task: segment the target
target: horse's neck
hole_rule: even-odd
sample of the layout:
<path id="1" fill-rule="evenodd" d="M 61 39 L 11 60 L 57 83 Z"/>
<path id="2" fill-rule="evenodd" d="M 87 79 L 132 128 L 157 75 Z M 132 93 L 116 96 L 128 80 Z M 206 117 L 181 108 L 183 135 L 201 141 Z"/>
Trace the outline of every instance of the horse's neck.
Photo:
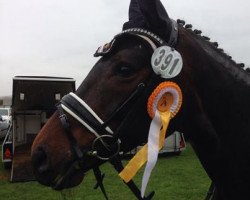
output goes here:
<path id="1" fill-rule="evenodd" d="M 226 196 L 234 198 L 237 192 L 241 192 L 245 196 L 247 192 L 246 188 L 250 186 L 250 171 L 245 163 L 250 163 L 250 160 L 241 157 L 242 151 L 249 156 L 250 137 L 248 136 L 249 130 L 250 119 L 249 115 L 250 111 L 250 79 L 247 73 L 233 65 L 232 61 L 226 59 L 224 55 L 219 53 L 203 41 L 196 38 L 195 41 L 187 40 L 183 47 L 185 52 L 189 52 L 184 59 L 188 64 L 191 70 L 189 73 L 198 99 L 201 109 L 198 113 L 192 112 L 189 117 L 190 124 L 189 129 L 192 133 L 188 133 L 195 149 L 204 167 L 212 179 L 220 185 Z M 244 178 L 247 182 L 242 181 Z M 238 184 L 237 188 L 233 187 Z"/>
<path id="2" fill-rule="evenodd" d="M 204 111 L 208 116 L 209 118 L 213 118 L 216 120 L 222 120 L 227 123 L 236 123 L 240 124 L 245 116 L 248 120 L 248 115 L 250 112 L 250 108 L 249 104 L 250 100 L 250 77 L 248 73 L 236 65 L 234 61 L 230 60 L 225 54 L 221 53 L 208 42 L 189 33 L 194 40 L 187 51 L 191 52 L 186 60 L 191 60 L 188 64 L 190 68 L 190 72 L 193 83 L 198 96 L 199 96 Z"/>

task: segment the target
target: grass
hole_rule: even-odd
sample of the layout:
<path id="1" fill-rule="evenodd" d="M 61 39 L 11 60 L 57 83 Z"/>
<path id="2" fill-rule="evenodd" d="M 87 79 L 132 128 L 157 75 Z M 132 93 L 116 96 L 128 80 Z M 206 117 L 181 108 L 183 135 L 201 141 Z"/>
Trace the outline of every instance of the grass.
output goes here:
<path id="1" fill-rule="evenodd" d="M 210 181 L 196 157 L 190 145 L 188 145 L 187 150 L 182 152 L 180 156 L 174 156 L 160 157 L 156 166 L 152 174 L 147 188 L 147 192 L 154 190 L 156 193 L 153 199 L 158 200 L 199 200 L 204 199 L 210 184 Z M 52 189 L 42 186 L 36 182 L 18 183 L 11 183 L 5 178 L 9 175 L 9 171 L 4 170 L 2 164 L 0 164 L 0 199 L 9 200 L 56 200 L 102 200 L 104 198 L 100 190 L 92 190 L 95 183 L 93 173 L 88 173 L 81 185 L 73 189 L 60 192 L 53 191 Z M 111 165 L 107 163 L 100 167 L 105 174 L 104 184 L 110 200 L 134 200 L 135 198 L 123 182 L 118 177 Z M 138 186 L 140 185 L 143 169 L 136 175 L 135 180 Z"/>

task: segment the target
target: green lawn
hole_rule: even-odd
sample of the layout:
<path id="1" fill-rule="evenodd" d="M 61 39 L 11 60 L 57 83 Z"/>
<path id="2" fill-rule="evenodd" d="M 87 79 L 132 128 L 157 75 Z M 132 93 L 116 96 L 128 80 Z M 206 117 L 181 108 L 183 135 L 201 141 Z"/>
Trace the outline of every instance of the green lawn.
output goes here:
<path id="1" fill-rule="evenodd" d="M 210 184 L 210 181 L 193 152 L 193 151 L 189 144 L 187 150 L 183 152 L 180 156 L 168 156 L 159 158 L 158 162 L 151 176 L 147 190 L 148 192 L 154 190 L 156 193 L 153 199 L 158 200 L 200 200 L 204 199 Z M 70 190 L 66 190 L 62 192 L 56 192 L 49 188 L 40 185 L 36 182 L 18 183 L 11 183 L 5 178 L 9 172 L 3 169 L 2 163 L 0 166 L 0 199 L 7 200 L 76 200 L 100 200 L 104 199 L 99 189 L 97 190 L 92 190 L 95 183 L 94 177 L 92 173 L 87 174 L 83 182 L 80 186 Z M 119 178 L 114 170 L 113 170 L 111 165 L 107 163 L 100 168 L 105 172 L 106 176 L 104 183 L 110 200 L 134 200 L 134 197 Z M 134 179 L 139 187 L 143 171 L 142 169 L 139 174 Z"/>

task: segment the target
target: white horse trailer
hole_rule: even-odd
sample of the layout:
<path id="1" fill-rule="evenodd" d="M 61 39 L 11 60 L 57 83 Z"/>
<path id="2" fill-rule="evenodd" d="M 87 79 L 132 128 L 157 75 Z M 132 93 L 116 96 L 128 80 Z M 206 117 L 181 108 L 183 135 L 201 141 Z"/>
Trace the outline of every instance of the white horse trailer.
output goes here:
<path id="1" fill-rule="evenodd" d="M 165 142 L 163 147 L 159 152 L 160 156 L 162 154 L 166 154 L 173 153 L 177 155 L 179 155 L 182 151 L 186 149 L 186 142 L 183 133 L 181 133 L 177 131 L 174 132 L 174 133 L 166 137 Z M 124 156 L 128 155 L 129 156 L 136 154 L 142 147 L 143 146 L 138 146 L 124 155 Z M 122 151 L 121 154 L 123 154 Z"/>
<path id="2" fill-rule="evenodd" d="M 33 141 L 37 134 L 55 110 L 55 106 L 61 99 L 65 95 L 70 92 L 75 92 L 75 80 L 71 78 L 51 77 L 17 76 L 13 78 L 13 87 L 11 111 L 12 115 L 11 124 L 2 146 L 2 156 L 5 167 L 11 167 L 11 181 L 22 181 L 33 180 L 32 170 L 30 160 L 30 149 Z"/>

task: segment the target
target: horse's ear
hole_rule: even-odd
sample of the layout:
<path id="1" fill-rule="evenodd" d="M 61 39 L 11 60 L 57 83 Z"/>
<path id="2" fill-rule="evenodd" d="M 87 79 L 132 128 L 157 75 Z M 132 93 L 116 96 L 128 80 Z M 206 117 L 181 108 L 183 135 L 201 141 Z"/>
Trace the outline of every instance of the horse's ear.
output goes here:
<path id="1" fill-rule="evenodd" d="M 129 22 L 124 23 L 123 29 L 134 28 L 144 28 L 150 30 L 164 39 L 166 39 L 169 37 L 171 30 L 171 20 L 168 15 L 164 7 L 160 1 L 161 0 L 131 0 L 130 6 L 129 9 Z"/>
<path id="2" fill-rule="evenodd" d="M 131 28 L 148 28 L 147 22 L 146 21 L 139 7 L 137 0 L 131 0 L 129 8 L 129 21 L 123 24 L 123 30 L 125 30 Z"/>

